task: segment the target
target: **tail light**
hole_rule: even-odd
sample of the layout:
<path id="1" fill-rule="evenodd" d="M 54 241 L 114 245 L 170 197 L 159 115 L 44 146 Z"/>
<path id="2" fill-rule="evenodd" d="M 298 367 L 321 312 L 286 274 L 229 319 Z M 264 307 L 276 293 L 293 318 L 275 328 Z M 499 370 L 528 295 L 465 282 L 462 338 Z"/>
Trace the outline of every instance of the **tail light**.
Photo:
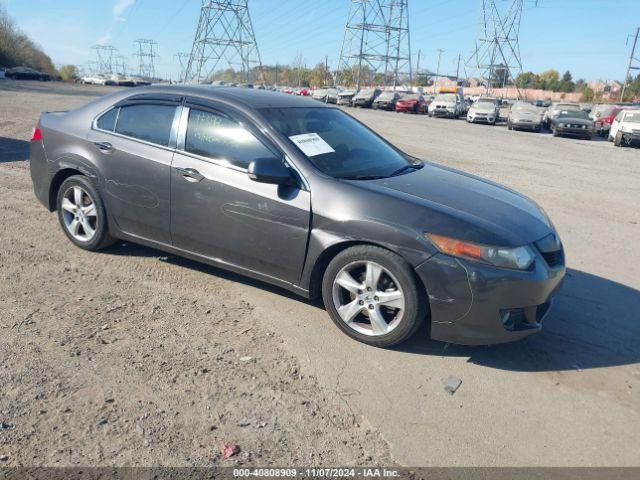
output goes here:
<path id="1" fill-rule="evenodd" d="M 41 130 L 37 127 L 35 127 L 32 132 L 31 142 L 32 141 L 41 141 L 42 139 L 42 134 Z"/>

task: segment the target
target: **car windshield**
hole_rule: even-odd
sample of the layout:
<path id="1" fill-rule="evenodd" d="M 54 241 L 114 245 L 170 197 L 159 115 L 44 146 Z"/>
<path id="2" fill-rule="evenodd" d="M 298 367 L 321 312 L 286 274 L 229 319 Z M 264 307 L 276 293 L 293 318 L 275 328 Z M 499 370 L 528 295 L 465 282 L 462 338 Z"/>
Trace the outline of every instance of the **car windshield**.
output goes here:
<path id="1" fill-rule="evenodd" d="M 404 155 L 363 125 L 339 109 L 327 108 L 270 108 L 261 109 L 261 113 L 270 125 L 305 155 L 314 166 L 324 173 L 335 178 L 363 180 L 388 177 L 422 166 L 409 157 Z"/>
<path id="2" fill-rule="evenodd" d="M 473 105 L 475 106 L 483 108 L 490 108 L 495 107 L 496 103 L 495 100 L 487 99 L 480 99 Z"/>
<path id="3" fill-rule="evenodd" d="M 526 103 L 517 103 L 512 106 L 512 111 L 520 113 L 537 113 L 538 109 L 533 105 Z"/>
<path id="4" fill-rule="evenodd" d="M 443 102 L 448 103 L 455 102 L 456 100 L 456 95 L 454 94 L 442 94 L 435 97 L 435 102 Z"/>
<path id="5" fill-rule="evenodd" d="M 564 111 L 569 110 L 575 110 L 579 111 L 581 110 L 579 105 L 575 104 L 559 104 L 554 107 L 555 110 L 560 110 Z"/>
<path id="6" fill-rule="evenodd" d="M 407 94 L 402 96 L 402 100 L 418 100 L 420 99 L 420 95 L 418 94 Z"/>
<path id="7" fill-rule="evenodd" d="M 375 92 L 375 90 L 371 89 L 365 89 L 367 90 L 362 90 L 355 96 L 358 98 L 369 98 L 373 96 Z"/>
<path id="8" fill-rule="evenodd" d="M 640 123 L 640 112 L 629 112 L 624 116 L 624 121 L 627 122 Z"/>
<path id="9" fill-rule="evenodd" d="M 391 91 L 385 91 L 380 94 L 378 98 L 380 100 L 386 101 L 391 100 L 395 97 L 396 93 Z"/>
<path id="10" fill-rule="evenodd" d="M 586 111 L 580 110 L 562 110 L 559 114 L 559 118 L 570 118 L 589 119 L 588 113 Z"/>

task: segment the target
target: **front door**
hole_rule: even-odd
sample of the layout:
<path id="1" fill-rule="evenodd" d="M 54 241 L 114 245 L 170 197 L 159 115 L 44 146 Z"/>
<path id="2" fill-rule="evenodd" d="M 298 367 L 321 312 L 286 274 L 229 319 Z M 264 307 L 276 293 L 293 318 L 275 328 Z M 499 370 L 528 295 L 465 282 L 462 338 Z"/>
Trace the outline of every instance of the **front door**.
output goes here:
<path id="1" fill-rule="evenodd" d="M 174 246 L 228 264 L 296 284 L 303 268 L 310 220 L 310 193 L 299 187 L 286 187 L 255 182 L 248 177 L 246 170 L 252 159 L 282 155 L 257 132 L 234 119 L 221 109 L 191 106 L 184 109 L 179 145 L 173 160 L 171 172 L 171 232 Z"/>

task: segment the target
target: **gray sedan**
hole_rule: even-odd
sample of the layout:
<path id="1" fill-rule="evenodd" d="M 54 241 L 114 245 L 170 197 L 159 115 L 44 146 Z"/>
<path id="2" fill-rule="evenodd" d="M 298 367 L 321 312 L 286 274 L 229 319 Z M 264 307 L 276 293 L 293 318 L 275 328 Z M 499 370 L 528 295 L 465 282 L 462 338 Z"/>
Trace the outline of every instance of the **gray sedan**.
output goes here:
<path id="1" fill-rule="evenodd" d="M 543 113 L 535 106 L 527 102 L 516 102 L 511 106 L 507 120 L 507 125 L 509 130 L 530 130 L 539 132 L 542 130 L 543 118 Z"/>
<path id="2" fill-rule="evenodd" d="M 523 195 L 488 181 L 405 154 L 341 110 L 313 100 L 254 89 L 157 86 L 113 93 L 72 111 L 42 114 L 30 144 L 31 173 L 36 196 L 50 211 L 55 211 L 68 239 L 83 250 L 103 249 L 120 238 L 228 269 L 287 289 L 309 298 L 320 296 L 334 324 L 354 339 L 374 346 L 390 346 L 406 340 L 426 321 L 433 339 L 464 344 L 485 344 L 512 341 L 539 331 L 565 273 L 563 247 L 551 222 L 541 208 Z"/>

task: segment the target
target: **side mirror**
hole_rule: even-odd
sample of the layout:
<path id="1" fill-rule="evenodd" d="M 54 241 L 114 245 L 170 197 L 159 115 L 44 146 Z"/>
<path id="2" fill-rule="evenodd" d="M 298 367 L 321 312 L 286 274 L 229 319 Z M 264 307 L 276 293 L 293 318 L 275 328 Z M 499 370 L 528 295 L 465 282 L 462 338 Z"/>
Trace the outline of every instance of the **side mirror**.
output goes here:
<path id="1" fill-rule="evenodd" d="M 247 172 L 250 179 L 257 182 L 261 183 L 281 185 L 292 185 L 292 177 L 290 172 L 281 159 L 273 157 L 266 158 L 259 158 L 252 161 L 249 166 Z"/>

